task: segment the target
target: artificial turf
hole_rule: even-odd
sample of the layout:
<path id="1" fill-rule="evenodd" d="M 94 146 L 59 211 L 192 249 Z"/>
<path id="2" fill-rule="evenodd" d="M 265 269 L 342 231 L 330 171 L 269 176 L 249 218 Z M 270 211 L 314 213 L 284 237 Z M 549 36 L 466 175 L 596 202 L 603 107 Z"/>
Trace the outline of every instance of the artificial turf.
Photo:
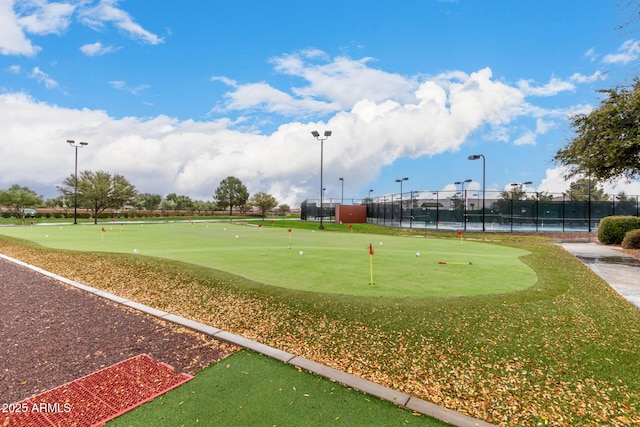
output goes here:
<path id="1" fill-rule="evenodd" d="M 470 237 L 510 246 L 528 253 L 521 259 L 534 270 L 538 281 L 531 287 L 506 293 L 459 297 L 407 298 L 379 298 L 306 292 L 270 286 L 215 269 L 134 254 L 113 254 L 40 248 L 33 244 L 0 236 L 0 249 L 3 253 L 100 289 L 246 337 L 492 423 L 503 425 L 606 425 L 617 426 L 640 425 L 640 346 L 639 335 L 640 312 L 575 258 L 546 238 L 486 233 Z M 391 232 L 412 234 L 405 230 L 379 229 L 381 234 L 367 239 L 385 239 Z M 340 234 L 345 228 L 327 223 Z M 318 225 L 301 223 L 310 231 Z M 29 233 L 29 227 L 13 232 Z"/>
<path id="2" fill-rule="evenodd" d="M 364 426 L 443 426 L 447 424 L 426 416 L 399 407 L 393 404 L 348 388 L 324 378 L 298 370 L 294 367 L 250 351 L 243 351 L 234 354 L 196 374 L 193 380 L 123 415 L 107 424 L 111 427 L 124 426 L 178 426 L 182 425 L 227 426 L 327 426 L 331 425 Z"/>
<path id="3" fill-rule="evenodd" d="M 303 291 L 371 297 L 417 298 L 486 295 L 520 290 L 535 285 L 536 273 L 521 260 L 527 251 L 512 247 L 463 239 L 445 239 L 353 233 L 345 226 L 343 232 L 322 232 L 314 230 L 222 223 L 206 223 L 184 222 L 167 224 L 115 223 L 104 225 L 1 227 L 0 233 L 33 241 L 47 247 L 79 251 L 127 253 L 179 261 L 220 270 L 264 284 Z"/>

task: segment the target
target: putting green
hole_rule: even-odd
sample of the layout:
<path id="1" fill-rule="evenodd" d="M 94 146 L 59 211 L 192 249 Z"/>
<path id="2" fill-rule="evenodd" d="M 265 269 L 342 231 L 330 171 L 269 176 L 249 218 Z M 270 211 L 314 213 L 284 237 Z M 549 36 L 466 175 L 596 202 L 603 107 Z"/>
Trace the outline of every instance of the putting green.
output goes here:
<path id="1" fill-rule="evenodd" d="M 82 251 L 127 253 L 176 260 L 229 272 L 264 284 L 306 291 L 350 295 L 385 297 L 443 297 L 491 294 L 515 291 L 534 285 L 537 279 L 536 273 L 519 259 L 529 252 L 520 249 L 474 241 L 393 236 L 295 229 L 290 232 L 286 229 L 268 226 L 261 227 L 226 223 L 168 223 L 162 224 L 112 223 L 100 225 L 45 225 L 0 227 L 0 233 L 32 241 L 46 247 Z M 374 250 L 373 257 L 369 252 L 370 243 Z M 374 284 L 370 285 L 372 266 Z"/>

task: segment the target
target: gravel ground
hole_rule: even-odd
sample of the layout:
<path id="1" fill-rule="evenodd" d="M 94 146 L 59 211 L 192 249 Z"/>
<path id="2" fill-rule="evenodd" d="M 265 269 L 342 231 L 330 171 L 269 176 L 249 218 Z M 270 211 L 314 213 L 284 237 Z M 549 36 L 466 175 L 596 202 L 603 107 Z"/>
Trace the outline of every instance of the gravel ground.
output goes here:
<path id="1" fill-rule="evenodd" d="M 146 353 L 156 360 L 171 365 L 177 371 L 193 374 L 238 349 L 213 339 L 127 308 L 77 289 L 0 258 L 0 405 L 16 402 L 86 375 L 141 353 Z"/>

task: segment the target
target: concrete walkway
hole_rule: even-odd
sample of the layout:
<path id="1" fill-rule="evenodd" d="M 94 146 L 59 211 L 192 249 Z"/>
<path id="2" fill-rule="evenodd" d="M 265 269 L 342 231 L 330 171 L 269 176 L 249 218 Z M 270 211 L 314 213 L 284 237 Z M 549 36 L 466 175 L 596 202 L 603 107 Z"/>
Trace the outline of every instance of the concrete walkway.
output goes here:
<path id="1" fill-rule="evenodd" d="M 208 335 L 220 340 L 254 351 L 283 362 L 335 381 L 349 387 L 394 403 L 407 409 L 427 415 L 458 427 L 495 427 L 494 425 L 445 408 L 394 390 L 355 376 L 292 354 L 207 325 L 135 302 L 71 280 L 7 256 L 0 254 L 1 258 L 28 268 L 59 281 L 88 292 L 166 321 L 171 322 Z"/>
<path id="2" fill-rule="evenodd" d="M 596 243 L 561 243 L 562 247 L 581 261 L 610 285 L 616 291 L 635 306 L 640 309 L 640 260 L 616 250 L 616 247 L 607 246 Z"/>

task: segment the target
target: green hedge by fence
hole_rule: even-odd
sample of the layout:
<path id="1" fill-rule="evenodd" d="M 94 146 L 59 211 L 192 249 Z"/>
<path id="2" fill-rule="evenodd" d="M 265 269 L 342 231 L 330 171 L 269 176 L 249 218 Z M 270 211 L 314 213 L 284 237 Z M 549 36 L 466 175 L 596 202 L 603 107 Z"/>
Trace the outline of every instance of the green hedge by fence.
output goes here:
<path id="1" fill-rule="evenodd" d="M 607 245 L 616 244 L 621 244 L 625 237 L 626 233 L 632 230 L 640 229 L 640 217 L 628 216 L 609 216 L 601 219 L 598 229 L 598 238 L 600 242 Z"/>

